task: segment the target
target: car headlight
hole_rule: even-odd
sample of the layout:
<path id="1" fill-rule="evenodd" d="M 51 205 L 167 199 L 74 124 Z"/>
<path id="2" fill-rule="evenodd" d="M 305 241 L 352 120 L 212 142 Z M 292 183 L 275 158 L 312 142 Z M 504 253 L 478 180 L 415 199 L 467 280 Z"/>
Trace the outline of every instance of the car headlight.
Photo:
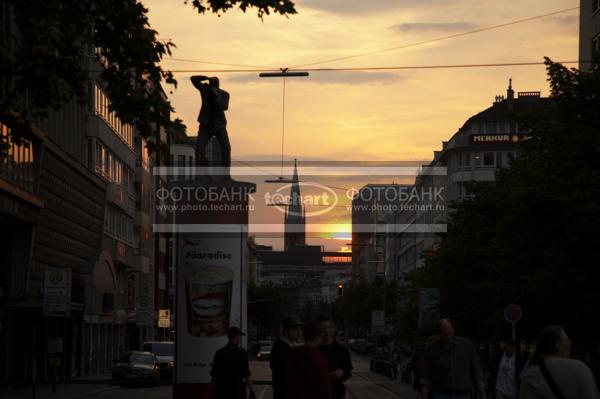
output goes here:
<path id="1" fill-rule="evenodd" d="M 168 363 L 168 367 L 171 368 L 175 367 L 174 366 L 174 362 L 172 361 Z"/>

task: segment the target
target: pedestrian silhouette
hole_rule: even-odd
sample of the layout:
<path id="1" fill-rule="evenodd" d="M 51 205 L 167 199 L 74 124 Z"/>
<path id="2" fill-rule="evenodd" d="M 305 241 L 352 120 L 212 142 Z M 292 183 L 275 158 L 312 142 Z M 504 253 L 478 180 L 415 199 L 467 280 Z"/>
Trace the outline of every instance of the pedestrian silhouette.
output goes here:
<path id="1" fill-rule="evenodd" d="M 229 342 L 222 348 L 218 350 L 215 354 L 211 371 L 212 383 L 212 399 L 246 399 L 247 391 L 253 394 L 247 351 L 240 347 L 241 337 L 245 335 L 238 327 L 230 327 L 228 331 L 228 336 Z"/>
<path id="2" fill-rule="evenodd" d="M 328 371 L 327 361 L 321 354 L 319 350 L 322 340 L 318 325 L 314 322 L 310 322 L 304 326 L 303 334 L 304 332 L 305 345 L 295 348 L 292 352 L 288 378 L 289 384 L 286 397 L 290 399 L 332 399 L 332 387 Z"/>
<path id="3" fill-rule="evenodd" d="M 273 344 L 269 361 L 272 372 L 272 379 L 273 399 L 286 399 L 286 388 L 289 384 L 287 377 L 289 373 L 291 358 L 293 349 L 298 346 L 299 342 L 302 337 L 302 332 L 303 324 L 297 317 L 289 317 L 283 320 L 282 327 L 282 336 L 276 340 Z"/>
<path id="4" fill-rule="evenodd" d="M 343 383 L 351 377 L 352 365 L 350 354 L 346 346 L 335 339 L 335 327 L 332 319 L 327 316 L 320 316 L 317 320 L 318 326 L 322 337 L 322 341 L 319 350 L 327 361 L 332 388 L 333 399 L 343 399 L 347 393 Z"/>

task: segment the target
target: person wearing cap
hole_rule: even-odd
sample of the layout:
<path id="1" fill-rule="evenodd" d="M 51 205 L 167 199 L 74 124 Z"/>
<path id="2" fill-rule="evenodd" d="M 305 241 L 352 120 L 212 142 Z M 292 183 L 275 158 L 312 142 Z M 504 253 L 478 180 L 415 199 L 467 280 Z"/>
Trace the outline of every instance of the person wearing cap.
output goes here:
<path id="1" fill-rule="evenodd" d="M 248 390 L 250 392 L 250 396 L 254 396 L 250 374 L 248 356 L 246 351 L 240 347 L 241 337 L 245 335 L 238 327 L 230 327 L 228 331 L 228 336 L 229 342 L 222 348 L 218 350 L 215 354 L 211 371 L 213 395 L 212 398 L 217 399 L 246 399 Z"/>
<path id="2" fill-rule="evenodd" d="M 282 335 L 273 344 L 270 357 L 270 367 L 272 371 L 272 379 L 273 399 L 286 399 L 286 388 L 289 384 L 287 379 L 293 347 L 297 346 L 302 336 L 302 331 L 303 323 L 297 318 L 292 316 L 283 320 L 282 325 Z"/>

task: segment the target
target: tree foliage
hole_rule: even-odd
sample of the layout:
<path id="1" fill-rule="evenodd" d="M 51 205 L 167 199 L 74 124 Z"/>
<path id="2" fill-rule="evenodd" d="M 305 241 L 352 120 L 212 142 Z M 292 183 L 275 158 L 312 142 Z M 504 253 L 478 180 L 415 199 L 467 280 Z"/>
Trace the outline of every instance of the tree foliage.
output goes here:
<path id="1" fill-rule="evenodd" d="M 257 8 L 257 14 L 261 19 L 265 14 L 269 15 L 271 11 L 284 15 L 295 14 L 296 12 L 293 1 L 287 0 L 192 0 L 191 2 L 193 7 L 200 13 L 204 13 L 207 11 L 211 11 L 218 14 L 218 13 L 225 12 L 236 6 L 243 12 L 250 8 Z M 186 5 L 190 0 L 186 0 Z"/>
<path id="2" fill-rule="evenodd" d="M 283 292 L 271 283 L 267 284 L 257 285 L 251 282 L 248 287 L 248 315 L 249 321 L 261 327 L 261 331 L 275 334 L 279 331 L 279 327 L 283 319 L 287 314 L 287 310 L 289 305 Z"/>
<path id="3" fill-rule="evenodd" d="M 383 309 L 383 297 L 385 292 L 385 309 L 386 317 L 394 317 L 397 313 L 397 308 L 399 291 L 395 283 L 385 283 L 383 278 L 377 278 L 374 282 L 369 283 L 362 279 L 355 284 L 344 286 L 343 296 L 338 298 L 331 306 L 330 313 L 336 324 L 338 330 L 342 330 L 352 335 L 363 336 L 371 329 L 371 314 L 372 310 Z"/>
<path id="4" fill-rule="evenodd" d="M 552 98 L 538 111 L 519 120 L 533 138 L 522 143 L 517 156 L 510 167 L 499 171 L 495 183 L 473 185 L 474 197 L 456 205 L 438 250 L 426 260 L 426 267 L 412 275 L 414 287 L 440 287 L 442 291 L 442 313 L 455 318 L 462 329 L 479 338 L 510 334 L 510 325 L 503 320 L 503 308 L 513 302 L 523 308 L 523 320 L 518 324 L 521 336 L 533 336 L 542 326 L 553 323 L 565 324 L 575 334 L 583 335 L 592 333 L 587 326 L 594 310 L 600 305 L 600 297 L 596 294 L 600 273 L 600 249 L 597 238 L 600 221 L 600 70 L 582 73 L 546 59 Z"/>
<path id="5" fill-rule="evenodd" d="M 11 36 L 0 45 L 0 73 L 5 80 L 4 90 L 0 90 L 0 121 L 11 127 L 17 140 L 25 134 L 30 123 L 71 101 L 86 102 L 88 93 L 87 79 L 95 75 L 103 85 L 110 101 L 111 107 L 124 122 L 136 124 L 143 137 L 151 138 L 157 134 L 157 126 L 164 126 L 169 133 L 182 130 L 180 120 L 171 121 L 169 115 L 173 109 L 161 87 L 162 82 L 175 88 L 177 83 L 172 73 L 159 65 L 163 57 L 170 54 L 175 44 L 168 40 L 159 40 L 157 32 L 150 27 L 147 15 L 148 10 L 138 0 L 4 0 L 12 7 L 16 29 L 10 31 Z M 285 15 L 295 13 L 294 4 L 288 0 L 196 0 L 191 3 L 201 14 L 208 10 L 217 13 L 226 12 L 236 5 L 243 11 L 255 6 L 260 17 L 272 11 Z M 97 60 L 103 67 L 92 67 L 89 58 Z"/>

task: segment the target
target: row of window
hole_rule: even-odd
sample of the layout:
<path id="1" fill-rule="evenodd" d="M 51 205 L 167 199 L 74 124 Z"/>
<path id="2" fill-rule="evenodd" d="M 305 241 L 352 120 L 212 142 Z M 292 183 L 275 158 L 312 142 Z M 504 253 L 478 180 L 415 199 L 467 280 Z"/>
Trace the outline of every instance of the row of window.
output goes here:
<path id="1" fill-rule="evenodd" d="M 486 134 L 508 134 L 512 131 L 511 129 L 510 122 L 506 121 L 501 122 L 485 122 L 478 124 L 474 124 L 472 130 L 477 133 Z M 515 122 L 515 128 L 518 132 L 518 123 Z"/>
<path id="2" fill-rule="evenodd" d="M 134 242 L 134 223 L 133 219 L 127 216 L 124 212 L 113 206 L 107 205 L 105 209 L 104 228 L 104 232 L 132 246 Z"/>
<path id="3" fill-rule="evenodd" d="M 463 152 L 458 159 L 459 163 L 459 167 L 469 168 L 472 167 L 489 167 L 500 168 L 508 165 L 509 154 L 515 155 L 511 152 L 478 151 L 473 152 Z"/>
<path id="4" fill-rule="evenodd" d="M 134 173 L 127 167 L 116 157 L 100 142 L 96 140 L 95 161 L 95 170 L 110 181 L 121 186 L 129 193 L 133 195 L 134 191 Z"/>
<path id="5" fill-rule="evenodd" d="M 130 124 L 122 123 L 114 111 L 109 111 L 110 101 L 106 95 L 96 82 L 94 86 L 95 95 L 94 99 L 95 109 L 95 113 L 102 118 L 125 144 L 132 149 L 134 148 L 134 127 Z"/>

